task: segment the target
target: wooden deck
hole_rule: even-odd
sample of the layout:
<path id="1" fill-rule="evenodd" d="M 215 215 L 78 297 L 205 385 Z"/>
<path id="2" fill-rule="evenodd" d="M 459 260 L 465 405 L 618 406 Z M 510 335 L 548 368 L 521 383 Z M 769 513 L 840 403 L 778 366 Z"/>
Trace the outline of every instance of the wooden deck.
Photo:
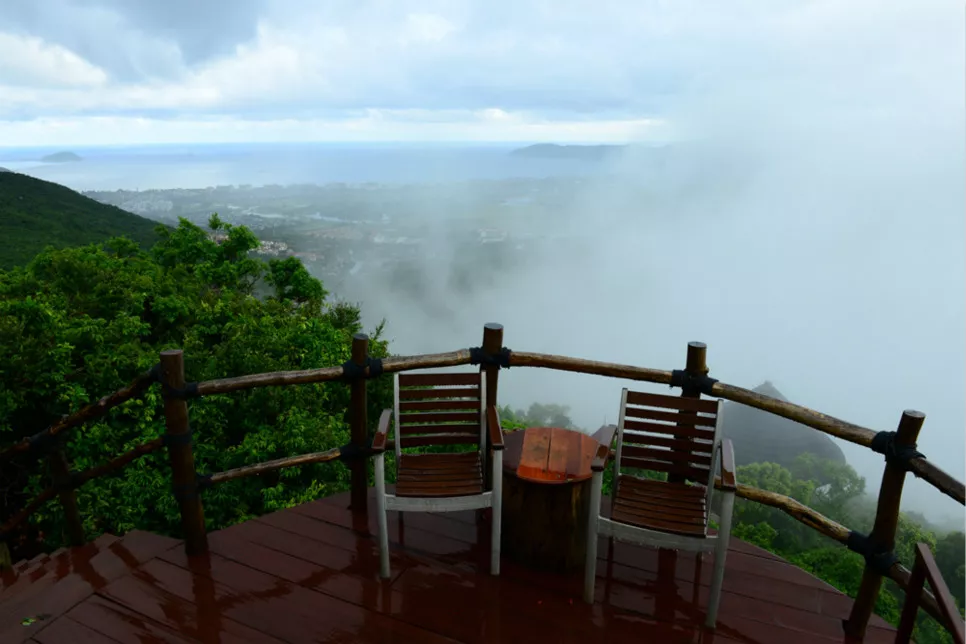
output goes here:
<path id="1" fill-rule="evenodd" d="M 20 573 L 4 575 L 0 592 L 0 641 L 39 644 L 105 642 L 573 642 L 582 644 L 624 641 L 666 643 L 688 642 L 753 643 L 843 642 L 841 620 L 848 615 L 852 601 L 828 585 L 765 551 L 733 539 L 716 633 L 701 629 L 711 569 L 709 559 L 699 566 L 699 582 L 695 588 L 696 556 L 658 551 L 601 540 L 596 605 L 581 602 L 581 572 L 566 576 L 534 572 L 504 558 L 501 577 L 488 575 L 489 523 L 472 512 L 430 515 L 390 513 L 393 578 L 380 582 L 374 517 L 352 517 L 346 493 L 259 518 L 209 535 L 211 555 L 188 560 L 177 540 L 136 531 L 119 539 L 106 535 L 90 545 L 37 560 Z M 894 630 L 874 616 L 865 642 L 892 642 Z"/>

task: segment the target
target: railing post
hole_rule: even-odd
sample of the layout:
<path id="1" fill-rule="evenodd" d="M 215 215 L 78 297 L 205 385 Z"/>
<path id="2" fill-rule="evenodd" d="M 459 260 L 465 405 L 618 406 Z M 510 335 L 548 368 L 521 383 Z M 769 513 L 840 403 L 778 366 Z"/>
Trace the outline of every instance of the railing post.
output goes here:
<path id="1" fill-rule="evenodd" d="M 63 446 L 63 440 L 58 436 L 56 445 L 47 458 L 53 485 L 61 488 L 59 499 L 64 511 L 69 543 L 73 546 L 82 545 L 85 541 L 83 525 L 77 505 L 76 491 L 69 487 L 71 480 L 69 465 Z"/>
<path id="2" fill-rule="evenodd" d="M 199 494 L 197 477 L 192 448 L 187 402 L 183 393 L 186 385 L 182 350 L 167 350 L 160 353 L 166 432 L 165 440 L 172 472 L 172 486 L 179 507 L 186 554 L 190 556 L 202 554 L 208 550 L 203 508 Z"/>
<path id="3" fill-rule="evenodd" d="M 498 323 L 486 323 L 484 327 L 481 348 L 484 354 L 491 356 L 499 354 L 503 346 L 503 326 Z M 498 387 L 499 365 L 482 364 L 479 369 L 486 374 L 486 386 L 485 397 L 487 405 L 498 406 Z M 485 466 L 483 474 L 485 489 L 490 490 L 492 486 L 492 475 L 491 468 Z M 482 445 L 481 449 L 486 449 L 486 445 Z"/>
<path id="4" fill-rule="evenodd" d="M 706 376 L 709 372 L 706 362 L 706 356 L 707 348 L 705 343 L 692 341 L 688 343 L 685 371 L 688 377 L 695 378 Z M 701 391 L 689 386 L 683 386 L 681 396 L 687 398 L 701 398 Z M 668 482 L 685 483 L 685 476 L 676 474 L 668 474 Z M 678 415 L 694 416 L 697 412 L 680 411 Z M 679 440 L 691 441 L 688 436 L 675 436 Z"/>
<path id="5" fill-rule="evenodd" d="M 351 443 L 355 449 L 364 450 L 368 444 L 367 411 L 367 380 L 363 377 L 352 379 L 351 388 L 350 415 Z M 367 511 L 368 487 L 368 458 L 353 458 L 349 463 L 351 478 L 351 511 L 365 514 Z M 353 336 L 351 352 L 351 360 L 361 369 L 365 368 L 368 360 L 369 338 L 366 334 L 358 333 Z"/>
<path id="6" fill-rule="evenodd" d="M 484 353 L 488 355 L 496 355 L 500 353 L 503 345 L 503 325 L 496 323 L 488 323 L 484 325 L 483 338 L 481 347 Z M 497 405 L 499 366 L 490 364 L 481 365 L 481 371 L 484 371 L 486 375 L 486 401 L 488 405 Z"/>
<path id="7" fill-rule="evenodd" d="M 877 509 L 873 528 L 868 538 L 870 546 L 878 552 L 891 553 L 895 546 L 895 536 L 897 528 L 901 498 L 905 476 L 905 470 L 892 464 L 887 460 L 879 492 Z M 858 592 L 849 617 L 844 624 L 845 633 L 849 636 L 861 640 L 864 636 L 869 619 L 872 615 L 882 582 L 882 575 L 866 563 Z M 914 448 L 925 417 L 922 412 L 907 409 L 903 413 L 894 439 L 896 448 Z"/>

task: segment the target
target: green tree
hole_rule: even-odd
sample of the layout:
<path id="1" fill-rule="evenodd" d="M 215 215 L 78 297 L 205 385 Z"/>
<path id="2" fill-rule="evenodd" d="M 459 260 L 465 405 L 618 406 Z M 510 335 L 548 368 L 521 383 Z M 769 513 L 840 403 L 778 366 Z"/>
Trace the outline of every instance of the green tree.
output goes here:
<path id="1" fill-rule="evenodd" d="M 161 349 L 183 348 L 189 382 L 262 372 L 318 368 L 344 363 L 350 356 L 351 336 L 362 329 L 358 307 L 325 301 L 325 289 L 294 259 L 268 263 L 250 257 L 259 242 L 247 228 L 228 225 L 213 216 L 209 227 L 226 235 L 221 244 L 211 240 L 208 232 L 184 220 L 174 229 L 160 229 L 161 240 L 148 252 L 128 240 L 115 239 L 106 244 L 44 251 L 25 267 L 0 273 L 0 350 L 6 358 L 0 368 L 0 443 L 8 444 L 43 429 L 58 418 L 119 387 L 157 362 Z M 348 442 L 348 389 L 342 382 L 251 390 L 193 400 L 189 403 L 198 471 L 214 472 L 292 454 L 324 450 Z M 165 533 L 177 532 L 178 512 L 170 491 L 170 475 L 163 451 L 145 457 L 113 476 L 90 481 L 78 491 L 78 501 L 89 535 L 140 528 Z M 325 463 L 227 483 L 204 492 L 207 524 L 212 529 L 347 488 L 348 474 L 342 463 Z M 71 432 L 66 447 L 75 469 L 83 470 L 164 433 L 160 393 L 156 386 L 142 399 L 122 405 L 103 418 Z M 3 468 L 4 512 L 7 516 L 49 481 L 40 468 Z M 61 545 L 64 525 L 58 504 L 49 504 L 36 514 L 32 523 L 50 548 Z M 383 378 L 369 383 L 370 420 L 391 404 L 391 379 Z M 375 358 L 389 355 L 379 327 L 371 334 L 370 352 Z M 255 297 L 261 286 L 271 291 L 269 297 Z"/>
<path id="2" fill-rule="evenodd" d="M 773 463 L 756 463 L 738 468 L 737 477 L 741 483 L 789 496 L 851 529 L 866 533 L 871 529 L 875 511 L 875 500 L 864 496 L 865 482 L 849 465 L 817 459 L 807 454 L 797 458 L 789 469 Z M 746 501 L 737 500 L 732 535 L 776 553 L 854 598 L 858 590 L 865 563 L 859 555 L 832 543 L 828 539 L 776 509 Z M 963 533 L 952 533 L 938 543 L 934 534 L 904 513 L 900 513 L 894 552 L 908 568 L 914 564 L 916 544 L 925 543 L 935 551 L 945 580 L 962 595 L 962 565 L 964 545 Z M 885 580 L 874 611 L 892 624 L 897 623 L 904 594 L 892 581 Z M 914 636 L 919 644 L 938 644 L 951 642 L 948 632 L 920 611 Z"/>
<path id="3" fill-rule="evenodd" d="M 937 540 L 935 547 L 935 558 L 938 566 L 951 592 L 956 599 L 961 610 L 966 600 L 963 595 L 966 591 L 966 535 L 963 531 L 949 532 Z"/>
<path id="4" fill-rule="evenodd" d="M 573 422 L 569 416 L 570 408 L 564 405 L 549 403 L 551 404 L 532 403 L 527 410 L 516 410 L 513 414 L 514 419 L 531 427 L 557 427 L 575 429 Z"/>

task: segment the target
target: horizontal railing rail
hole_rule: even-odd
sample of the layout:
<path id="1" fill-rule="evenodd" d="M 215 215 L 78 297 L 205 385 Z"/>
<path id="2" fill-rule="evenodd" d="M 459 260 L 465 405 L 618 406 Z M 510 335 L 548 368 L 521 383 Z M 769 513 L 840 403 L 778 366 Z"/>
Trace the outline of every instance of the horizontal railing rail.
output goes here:
<path id="1" fill-rule="evenodd" d="M 80 472 L 71 472 L 67 480 L 62 483 L 49 486 L 43 490 L 22 509 L 0 527 L 0 541 L 12 531 L 45 503 L 63 492 L 76 490 L 88 481 L 101 477 L 119 470 L 145 455 L 160 450 L 164 445 L 164 437 L 159 437 L 150 441 L 143 443 L 105 463 Z"/>
<path id="2" fill-rule="evenodd" d="M 135 378 L 129 385 L 60 419 L 46 429 L 0 451 L 0 463 L 22 454 L 48 454 L 54 481 L 0 527 L 0 543 L 43 504 L 60 495 L 71 534 L 83 536 L 73 491 L 88 481 L 112 472 L 145 455 L 167 446 L 172 470 L 172 489 L 180 505 L 186 549 L 191 555 L 208 549 L 199 490 L 215 484 L 258 475 L 285 468 L 341 460 L 351 468 L 352 509 L 365 510 L 368 482 L 367 457 L 371 455 L 366 415 L 366 380 L 397 372 L 474 365 L 487 372 L 487 400 L 497 401 L 498 369 L 512 367 L 542 368 L 680 387 L 684 396 L 695 397 L 705 394 L 763 410 L 881 453 L 887 458 L 874 531 L 866 536 L 844 527 L 789 497 L 738 483 L 737 495 L 747 500 L 777 508 L 811 528 L 863 555 L 867 561 L 863 581 L 845 630 L 852 636 L 862 637 L 883 577 L 893 579 L 903 590 L 909 590 L 912 573 L 892 556 L 903 477 L 907 470 L 960 503 L 966 505 L 966 486 L 916 452 L 915 440 L 925 417 L 918 412 L 905 412 L 897 432 L 878 432 L 808 408 L 709 378 L 703 343 L 690 343 L 686 369 L 669 371 L 549 354 L 511 351 L 502 346 L 502 325 L 487 324 L 482 346 L 443 353 L 373 359 L 368 356 L 368 337 L 359 333 L 353 338 L 352 359 L 342 365 L 308 370 L 264 373 L 189 383 L 185 382 L 182 352 L 164 351 L 159 364 Z M 188 425 L 187 399 L 235 392 L 262 387 L 332 382 L 344 381 L 353 386 L 349 412 L 352 439 L 348 445 L 319 452 L 290 456 L 200 476 L 195 470 Z M 106 415 L 112 409 L 141 396 L 156 382 L 161 383 L 167 429 L 165 436 L 147 442 L 103 464 L 78 473 L 67 471 L 60 440 L 70 430 Z M 923 589 L 916 603 L 953 633 L 957 625 L 949 621 L 936 597 Z"/>
<path id="3" fill-rule="evenodd" d="M 811 508 L 788 496 L 738 483 L 735 496 L 763 505 L 774 507 L 807 526 L 847 547 L 855 532 L 828 518 Z M 917 604 L 937 621 L 950 631 L 956 627 L 933 593 L 923 590 Z M 911 571 L 896 560 L 886 571 L 886 576 L 897 584 L 904 591 L 908 592 L 910 587 Z M 720 487 L 720 479 L 716 478 L 716 487 Z"/>

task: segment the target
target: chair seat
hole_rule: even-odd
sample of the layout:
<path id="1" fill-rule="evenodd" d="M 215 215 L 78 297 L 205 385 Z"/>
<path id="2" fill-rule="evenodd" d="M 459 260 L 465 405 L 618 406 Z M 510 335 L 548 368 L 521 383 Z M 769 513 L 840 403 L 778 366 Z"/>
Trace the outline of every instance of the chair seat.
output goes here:
<path id="1" fill-rule="evenodd" d="M 621 474 L 612 509 L 611 520 L 656 531 L 695 537 L 707 537 L 707 523 L 706 492 L 704 487 L 642 479 Z"/>
<path id="2" fill-rule="evenodd" d="M 401 497 L 451 497 L 483 494 L 483 481 L 480 451 L 463 453 L 425 454 L 402 454 L 399 459 L 395 495 Z"/>

